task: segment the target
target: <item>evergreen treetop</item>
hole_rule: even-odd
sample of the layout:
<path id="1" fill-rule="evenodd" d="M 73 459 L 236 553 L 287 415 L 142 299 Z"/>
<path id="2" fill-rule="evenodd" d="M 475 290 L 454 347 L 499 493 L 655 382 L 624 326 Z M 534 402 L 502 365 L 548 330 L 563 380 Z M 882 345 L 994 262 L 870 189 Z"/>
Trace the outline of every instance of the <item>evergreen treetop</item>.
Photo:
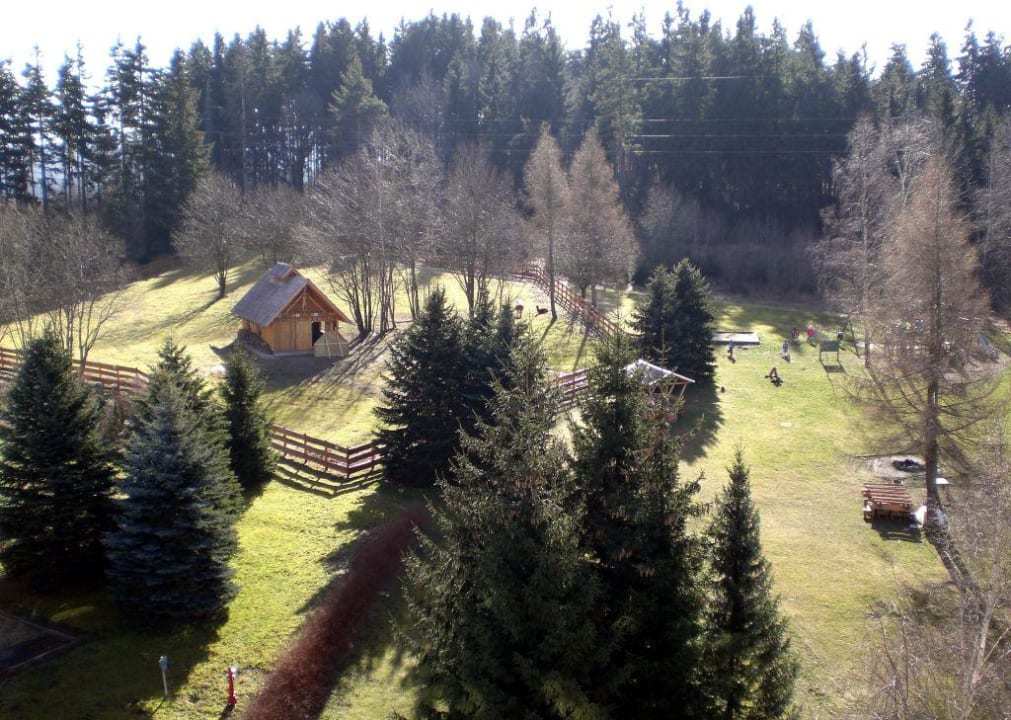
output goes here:
<path id="1" fill-rule="evenodd" d="M 789 716 L 798 666 L 791 653 L 786 621 L 780 614 L 778 600 L 773 593 L 771 569 L 762 552 L 759 515 L 752 502 L 748 468 L 739 447 L 729 470 L 730 482 L 720 497 L 708 536 L 711 547 L 709 587 L 706 616 L 707 688 L 715 715 L 728 720 L 770 720 Z"/>
<path id="2" fill-rule="evenodd" d="M 385 445 L 384 478 L 394 483 L 420 486 L 432 484 L 438 476 L 448 470 L 450 460 L 458 447 L 458 432 L 472 407 L 459 391 L 464 378 L 466 361 L 464 353 L 462 323 L 447 303 L 444 290 L 440 288 L 431 293 L 418 319 L 391 347 L 388 365 L 388 380 L 383 390 L 383 404 L 374 412 L 384 425 L 377 433 L 377 440 Z"/>
<path id="3" fill-rule="evenodd" d="M 224 405 L 224 416 L 231 467 L 240 485 L 247 490 L 264 486 L 272 477 L 277 457 L 271 443 L 271 433 L 272 423 L 262 402 L 263 381 L 253 364 L 248 352 L 241 349 L 235 349 L 226 368 L 225 379 L 219 389 Z"/>
<path id="4" fill-rule="evenodd" d="M 228 465 L 228 454 L 217 438 L 209 434 L 206 421 L 192 405 L 186 391 L 180 385 L 168 384 L 146 403 L 147 412 L 138 417 L 127 448 L 116 529 L 104 540 L 110 564 L 108 575 L 111 593 L 130 620 L 139 624 L 156 624 L 203 619 L 219 613 L 236 592 L 229 561 L 238 548 L 234 524 L 238 515 L 239 488 Z"/>
<path id="5" fill-rule="evenodd" d="M 101 538 L 112 526 L 112 499 L 115 473 L 111 451 L 101 435 L 101 407 L 89 389 L 80 382 L 68 354 L 55 331 L 48 327 L 42 336 L 31 341 L 0 413 L 0 532 L 0 558 L 8 574 L 26 576 L 41 585 L 55 586 L 100 580 L 104 565 Z"/>
<path id="6" fill-rule="evenodd" d="M 594 678 L 595 697 L 602 703 L 621 708 L 621 717 L 649 718 L 677 707 L 681 717 L 704 717 L 699 671 L 702 596 L 699 590 L 701 559 L 700 546 L 688 529 L 689 520 L 701 511 L 694 498 L 699 489 L 698 481 L 682 482 L 679 477 L 680 442 L 671 431 L 667 398 L 651 395 L 639 376 L 625 369 L 633 355 L 629 342 L 619 339 L 599 349 L 598 364 L 590 373 L 591 390 L 581 405 L 582 423 L 573 427 L 573 450 L 582 516 L 583 546 L 602 588 L 597 617 L 600 651 L 607 659 L 600 675 Z"/>
<path id="7" fill-rule="evenodd" d="M 574 489 L 562 446 L 552 433 L 559 400 L 544 378 L 544 357 L 529 341 L 513 352 L 513 367 L 506 371 L 507 383 L 497 383 L 489 421 L 480 423 L 476 435 L 467 437 L 447 480 L 442 483 L 443 504 L 435 509 L 436 527 L 409 561 L 410 610 L 415 621 L 413 638 L 420 658 L 419 673 L 450 707 L 449 716 L 460 718 L 605 718 L 604 708 L 590 699 L 590 669 L 600 660 L 595 656 L 596 630 L 591 611 L 597 601 L 596 584 L 580 550 L 578 519 L 571 502 Z"/>

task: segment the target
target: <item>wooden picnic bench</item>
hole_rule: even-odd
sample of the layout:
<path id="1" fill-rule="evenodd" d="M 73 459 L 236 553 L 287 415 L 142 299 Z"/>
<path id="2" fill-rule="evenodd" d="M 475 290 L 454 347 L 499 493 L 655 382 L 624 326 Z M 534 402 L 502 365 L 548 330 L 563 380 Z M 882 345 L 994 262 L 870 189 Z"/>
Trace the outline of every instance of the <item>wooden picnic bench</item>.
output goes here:
<path id="1" fill-rule="evenodd" d="M 864 499 L 863 513 L 865 521 L 870 521 L 876 518 L 883 518 L 909 520 L 913 512 L 913 501 L 907 488 L 903 484 L 889 483 L 872 483 L 863 485 L 862 492 Z"/>

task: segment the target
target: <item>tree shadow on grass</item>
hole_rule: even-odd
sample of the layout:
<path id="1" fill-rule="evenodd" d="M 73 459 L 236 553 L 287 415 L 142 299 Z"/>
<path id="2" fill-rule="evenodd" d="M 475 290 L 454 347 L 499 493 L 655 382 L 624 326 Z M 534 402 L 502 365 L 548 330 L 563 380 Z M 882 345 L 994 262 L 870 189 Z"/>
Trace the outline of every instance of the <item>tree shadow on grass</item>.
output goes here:
<path id="1" fill-rule="evenodd" d="M 716 442 L 720 429 L 724 423 L 723 412 L 720 401 L 720 387 L 711 382 L 690 387 L 686 393 L 685 402 L 675 426 L 675 431 L 681 433 L 684 439 L 682 458 L 686 461 L 694 461 L 705 455 L 707 450 Z"/>
<path id="2" fill-rule="evenodd" d="M 159 628 L 136 628 L 128 626 L 105 593 L 52 593 L 43 595 L 20 591 L 11 609 L 22 614 L 49 620 L 56 614 L 67 618 L 61 622 L 88 637 L 68 652 L 30 666 L 15 676 L 4 679 L 4 691 L 0 696 L 0 717 L 98 717 L 149 716 L 164 694 L 159 659 L 163 655 L 168 657 L 167 683 L 171 701 L 185 684 L 193 669 L 208 659 L 209 649 L 219 638 L 219 632 L 227 617 L 226 613 L 205 621 Z M 39 686 L 59 687 L 59 697 L 53 698 L 39 693 Z"/>

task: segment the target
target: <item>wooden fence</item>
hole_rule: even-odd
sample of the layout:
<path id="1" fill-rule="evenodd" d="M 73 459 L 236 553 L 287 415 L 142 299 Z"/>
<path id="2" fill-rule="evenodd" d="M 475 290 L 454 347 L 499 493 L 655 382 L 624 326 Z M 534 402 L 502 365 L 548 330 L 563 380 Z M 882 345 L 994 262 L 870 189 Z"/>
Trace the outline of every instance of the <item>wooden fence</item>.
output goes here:
<path id="1" fill-rule="evenodd" d="M 271 435 L 272 445 L 277 452 L 285 458 L 298 461 L 312 466 L 327 475 L 340 480 L 350 480 L 369 476 L 377 473 L 382 463 L 383 455 L 383 446 L 374 441 L 351 447 L 346 447 L 291 430 L 282 426 L 273 425 Z"/>
<path id="2" fill-rule="evenodd" d="M 134 368 L 103 363 L 90 360 L 83 364 L 74 358 L 73 366 L 85 382 L 98 385 L 113 394 L 121 392 L 136 393 L 145 390 L 148 384 L 148 375 L 142 371 Z M 20 368 L 23 358 L 22 351 L 0 347 L 0 376 L 12 378 Z"/>
<path id="3" fill-rule="evenodd" d="M 577 394 L 587 389 L 589 385 L 588 372 L 586 368 L 581 368 L 569 373 L 562 373 L 551 380 L 552 384 L 560 390 L 562 397 L 562 405 L 566 407 L 571 405 L 575 402 L 575 398 Z"/>
<path id="4" fill-rule="evenodd" d="M 283 458 L 303 463 L 338 481 L 346 481 L 370 476 L 378 473 L 383 461 L 383 446 L 373 441 L 349 447 L 340 445 L 277 425 L 273 425 L 271 435 L 272 446 Z M 146 390 L 150 376 L 135 368 L 107 364 L 90 360 L 83 366 L 75 359 L 74 366 L 86 382 L 100 386 L 114 396 L 120 393 L 135 394 Z M 561 390 L 563 406 L 573 405 L 576 395 L 588 387 L 588 371 L 584 368 L 568 373 L 562 373 L 551 381 Z M 22 351 L 0 347 L 0 382 L 11 379 L 19 371 L 23 358 Z M 593 308 L 596 316 L 617 327 Z M 571 295 L 576 295 L 566 288 Z"/>
<path id="5" fill-rule="evenodd" d="M 312 466 L 328 476 L 340 481 L 362 478 L 376 473 L 382 464 L 382 446 L 374 442 L 368 442 L 357 446 L 345 447 L 274 424 L 271 435 L 272 445 L 282 457 Z M 85 381 L 99 386 L 112 394 L 124 393 L 133 394 L 142 392 L 147 388 L 149 379 L 147 374 L 135 368 L 106 364 L 89 360 L 82 369 L 81 362 L 74 360 L 74 366 Z M 23 355 L 21 351 L 0 347 L 0 381 L 12 379 L 21 366 Z"/>
<path id="6" fill-rule="evenodd" d="M 555 291 L 556 302 L 566 310 L 581 318 L 591 331 L 601 336 L 613 338 L 625 331 L 615 322 L 603 314 L 595 307 L 584 300 L 579 293 L 573 290 L 556 276 Z M 550 295 L 550 279 L 542 268 L 538 266 L 533 266 L 520 273 L 520 277 L 534 283 L 545 293 Z"/>

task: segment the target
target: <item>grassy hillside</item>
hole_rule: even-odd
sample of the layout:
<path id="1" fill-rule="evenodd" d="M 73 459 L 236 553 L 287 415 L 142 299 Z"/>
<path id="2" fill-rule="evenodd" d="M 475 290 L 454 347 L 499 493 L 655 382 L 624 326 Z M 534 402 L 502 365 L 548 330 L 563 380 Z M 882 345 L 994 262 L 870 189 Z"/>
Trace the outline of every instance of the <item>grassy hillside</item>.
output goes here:
<path id="1" fill-rule="evenodd" d="M 720 328 L 757 330 L 763 340 L 759 347 L 737 349 L 735 363 L 721 353 L 716 389 L 694 391 L 682 424 L 698 428 L 685 449 L 684 474 L 705 473 L 704 494 L 712 498 L 726 480 L 725 468 L 738 444 L 744 448 L 763 525 L 763 540 L 803 666 L 798 695 L 804 718 L 843 717 L 866 656 L 867 615 L 877 601 L 894 595 L 899 586 L 941 579 L 941 566 L 929 546 L 863 524 L 859 488 L 870 472 L 858 456 L 898 448 L 875 448 L 872 421 L 847 397 L 847 379 L 862 370 L 851 350 L 820 364 L 816 348 L 795 344 L 789 365 L 778 358 L 779 346 L 791 327 L 811 323 L 834 334 L 834 318 L 791 308 L 722 301 Z M 258 685 L 320 592 L 339 572 L 358 534 L 381 521 L 402 498 L 369 482 L 326 494 L 278 480 L 252 501 L 239 526 L 242 550 L 234 563 L 242 590 L 222 625 L 167 634 L 138 634 L 122 630 L 113 611 L 100 595 L 37 598 L 0 583 L 4 601 L 87 632 L 90 641 L 62 658 L 3 681 L 0 716 L 26 718 L 155 716 L 185 720 L 220 717 L 225 702 L 225 667 L 238 665 L 240 704 Z M 201 372 L 213 378 L 239 325 L 228 311 L 263 271 L 252 262 L 239 270 L 229 297 L 216 303 L 213 280 L 180 269 L 129 286 L 123 310 L 92 354 L 98 360 L 147 368 L 167 334 L 187 346 Z M 349 358 L 334 362 L 311 359 L 260 363 L 270 376 L 268 396 L 279 423 L 346 444 L 366 440 L 372 426 L 371 411 L 379 398 L 386 340 L 362 344 Z M 394 708 L 409 717 L 415 689 L 402 683 L 411 664 L 395 644 L 402 607 L 392 600 L 361 650 L 360 664 L 341 681 L 323 717 L 378 719 Z M 532 330 L 544 340 L 552 368 L 565 371 L 588 363 L 591 347 L 582 328 L 564 318 L 552 324 L 546 315 L 531 318 Z M 502 298 L 521 298 L 528 309 L 547 300 L 536 289 L 520 283 L 503 283 Z M 171 701 L 162 705 L 158 655 L 169 654 Z M 620 315 L 628 315 L 629 298 L 611 292 L 603 300 Z M 762 377 L 776 364 L 785 383 L 777 389 Z M 457 302 L 461 296 L 453 278 L 437 276 Z M 306 271 L 324 289 L 320 275 Z"/>

